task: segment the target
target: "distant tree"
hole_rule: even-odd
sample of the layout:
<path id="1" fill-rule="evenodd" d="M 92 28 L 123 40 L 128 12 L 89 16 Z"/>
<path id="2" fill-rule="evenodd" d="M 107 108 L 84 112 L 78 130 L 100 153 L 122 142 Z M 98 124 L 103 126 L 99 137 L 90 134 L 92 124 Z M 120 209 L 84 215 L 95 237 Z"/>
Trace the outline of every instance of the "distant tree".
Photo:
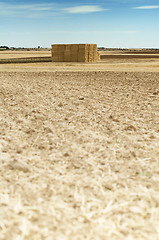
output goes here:
<path id="1" fill-rule="evenodd" d="M 7 46 L 0 46 L 0 48 L 2 48 L 8 50 L 10 48 Z"/>

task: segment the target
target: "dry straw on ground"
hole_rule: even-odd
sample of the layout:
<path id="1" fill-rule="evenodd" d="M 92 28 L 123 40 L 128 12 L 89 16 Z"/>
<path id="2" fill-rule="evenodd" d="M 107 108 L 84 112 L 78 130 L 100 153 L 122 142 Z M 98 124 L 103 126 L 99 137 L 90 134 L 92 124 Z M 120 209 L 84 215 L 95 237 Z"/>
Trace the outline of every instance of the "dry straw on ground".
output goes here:
<path id="1" fill-rule="evenodd" d="M 124 240 L 136 240 L 159 239 L 159 120 L 159 89 L 159 73 L 103 72 L 90 72 L 22 73 L 0 72 L 0 183 L 0 240 L 7 240 Z"/>

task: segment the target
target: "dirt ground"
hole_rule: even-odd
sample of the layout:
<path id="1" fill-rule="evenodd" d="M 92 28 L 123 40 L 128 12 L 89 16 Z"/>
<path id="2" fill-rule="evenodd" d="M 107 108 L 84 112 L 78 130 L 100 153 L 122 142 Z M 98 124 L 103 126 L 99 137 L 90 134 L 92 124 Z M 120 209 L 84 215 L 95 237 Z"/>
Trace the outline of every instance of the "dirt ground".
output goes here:
<path id="1" fill-rule="evenodd" d="M 90 64 L 53 64 L 49 63 L 43 64 L 4 65 L 0 67 L 0 200 L 0 240 L 120 240 L 136 240 L 159 239 L 159 70 L 156 61 L 153 61 L 154 69 L 149 58 L 149 62 L 125 62 L 124 69 L 121 62 Z M 110 69 L 106 68 L 112 64 Z"/>

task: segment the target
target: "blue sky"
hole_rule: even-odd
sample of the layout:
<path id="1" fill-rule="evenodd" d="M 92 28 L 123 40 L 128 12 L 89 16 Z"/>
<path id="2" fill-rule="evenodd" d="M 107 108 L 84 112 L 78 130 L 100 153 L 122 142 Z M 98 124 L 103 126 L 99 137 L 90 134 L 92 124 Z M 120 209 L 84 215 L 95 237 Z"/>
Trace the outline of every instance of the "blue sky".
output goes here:
<path id="1" fill-rule="evenodd" d="M 22 0 L 0 0 L 0 45 L 5 45 L 19 47 L 35 47 L 39 46 L 44 47 L 49 47 L 54 43 L 97 43 L 98 46 L 128 48 L 159 48 L 159 29 L 158 25 L 159 21 L 159 0 L 101 0 L 97 1 L 93 0 L 72 0 L 68 1 L 62 0 L 48 0 L 44 1 L 40 0 Z"/>

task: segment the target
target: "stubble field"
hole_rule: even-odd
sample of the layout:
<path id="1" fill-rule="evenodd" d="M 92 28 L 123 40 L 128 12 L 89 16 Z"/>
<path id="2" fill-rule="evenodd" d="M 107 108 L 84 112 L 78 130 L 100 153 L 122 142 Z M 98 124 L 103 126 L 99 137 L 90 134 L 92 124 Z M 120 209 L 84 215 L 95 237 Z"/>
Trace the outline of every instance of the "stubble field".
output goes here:
<path id="1" fill-rule="evenodd" d="M 111 240 L 128 239 L 135 240 L 148 239 L 159 240 L 159 234 L 159 86 L 159 72 L 157 59 L 122 60 L 114 59 L 111 63 L 106 60 L 96 64 L 79 64 L 67 63 L 55 64 L 51 63 L 37 64 L 8 64 L 0 65 L 0 183 L 0 240 L 8 240 Z"/>

